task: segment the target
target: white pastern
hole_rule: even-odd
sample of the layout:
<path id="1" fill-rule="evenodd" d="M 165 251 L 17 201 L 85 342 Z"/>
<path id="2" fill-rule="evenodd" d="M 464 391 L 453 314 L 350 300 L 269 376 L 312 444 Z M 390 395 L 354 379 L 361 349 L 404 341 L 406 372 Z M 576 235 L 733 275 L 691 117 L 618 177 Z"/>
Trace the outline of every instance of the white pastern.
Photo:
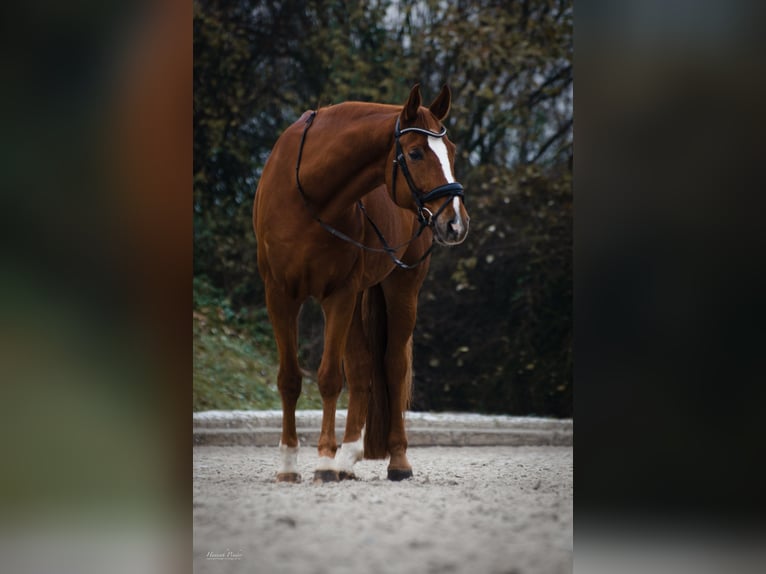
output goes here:
<path id="1" fill-rule="evenodd" d="M 428 145 L 433 150 L 440 162 L 447 183 L 454 183 L 455 181 L 450 163 L 446 145 L 442 139 L 431 136 L 428 136 Z"/>
<path id="2" fill-rule="evenodd" d="M 330 470 L 337 471 L 336 464 L 336 460 L 332 458 L 325 456 L 320 456 L 318 462 L 316 469 L 318 471 Z"/>
<path id="3" fill-rule="evenodd" d="M 343 443 L 337 453 L 335 459 L 338 471 L 352 473 L 354 464 L 363 458 L 364 452 L 363 434 L 362 437 L 356 441 L 348 443 Z"/>
<path id="4" fill-rule="evenodd" d="M 299 447 L 291 447 L 284 445 L 280 442 L 279 446 L 281 462 L 279 472 L 279 474 L 298 473 L 297 462 Z"/>

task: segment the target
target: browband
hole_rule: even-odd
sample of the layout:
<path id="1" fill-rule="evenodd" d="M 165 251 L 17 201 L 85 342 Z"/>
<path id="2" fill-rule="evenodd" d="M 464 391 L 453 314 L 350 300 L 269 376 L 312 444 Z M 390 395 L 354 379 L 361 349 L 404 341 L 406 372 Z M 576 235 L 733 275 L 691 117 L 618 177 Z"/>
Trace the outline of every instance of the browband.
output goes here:
<path id="1" fill-rule="evenodd" d="M 435 132 L 422 128 L 416 127 L 412 127 L 406 128 L 402 130 L 399 129 L 399 118 L 397 118 L 396 127 L 396 136 L 410 132 L 415 132 L 423 134 L 428 136 L 441 138 L 446 135 L 446 127 L 443 126 L 440 132 Z"/>

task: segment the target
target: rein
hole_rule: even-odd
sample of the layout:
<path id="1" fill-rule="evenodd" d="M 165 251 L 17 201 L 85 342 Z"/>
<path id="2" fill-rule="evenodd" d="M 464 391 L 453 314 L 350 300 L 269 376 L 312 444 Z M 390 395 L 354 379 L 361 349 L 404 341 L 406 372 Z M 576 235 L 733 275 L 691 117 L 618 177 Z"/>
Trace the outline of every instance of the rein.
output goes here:
<path id="1" fill-rule="evenodd" d="M 383 247 L 378 249 L 361 243 L 323 221 L 312 206 L 301 184 L 299 174 L 300 166 L 307 133 L 318 111 L 312 111 L 306 121 L 299 148 L 296 166 L 296 183 L 302 198 L 311 216 L 322 227 L 332 235 L 357 247 L 370 252 L 381 253 L 386 253 L 397 267 L 404 269 L 413 269 L 422 263 L 430 254 L 434 246 L 433 241 L 427 250 L 416 262 L 409 264 L 402 261 L 395 255 L 396 251 L 409 244 L 420 236 L 425 228 L 430 226 L 447 205 L 452 197 L 458 196 L 463 198 L 463 186 L 458 183 L 450 183 L 440 186 L 421 196 L 418 192 L 409 172 L 399 140 L 401 134 L 409 132 L 418 132 L 434 137 L 444 137 L 446 133 L 446 127 L 437 133 L 425 129 L 413 127 L 399 130 L 399 118 L 397 118 L 394 136 L 396 148 L 393 166 L 392 195 L 395 199 L 396 170 L 400 166 L 407 182 L 418 210 L 418 220 L 420 227 L 414 236 L 405 242 L 393 247 L 389 246 L 381 231 L 368 214 L 361 200 L 356 204 L 372 227 Z M 433 215 L 424 204 L 444 196 L 450 196 Z"/>

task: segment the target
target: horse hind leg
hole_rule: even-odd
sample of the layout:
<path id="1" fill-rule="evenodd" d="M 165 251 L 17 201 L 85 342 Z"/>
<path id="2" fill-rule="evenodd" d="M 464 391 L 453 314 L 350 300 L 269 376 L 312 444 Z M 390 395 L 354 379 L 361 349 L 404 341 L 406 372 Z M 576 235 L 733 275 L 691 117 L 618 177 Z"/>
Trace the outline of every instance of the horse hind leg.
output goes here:
<path id="1" fill-rule="evenodd" d="M 280 482 L 300 482 L 301 478 L 297 466 L 299 443 L 297 435 L 295 416 L 296 405 L 301 392 L 302 377 L 297 358 L 297 321 L 300 303 L 290 298 L 281 291 L 266 285 L 266 301 L 278 349 L 279 359 L 278 387 L 282 404 L 282 430 L 279 448 L 280 454 L 280 464 L 276 479 Z"/>
<path id="2" fill-rule="evenodd" d="M 353 470 L 354 464 L 363 458 L 364 452 L 364 426 L 366 418 L 370 391 L 370 375 L 372 367 L 372 357 L 366 339 L 362 321 L 361 307 L 363 294 L 359 294 L 347 340 L 343 364 L 349 395 L 348 413 L 343 442 L 336 455 L 336 466 L 341 480 L 356 478 Z"/>
<path id="3" fill-rule="evenodd" d="M 337 400 L 343 387 L 343 356 L 354 310 L 354 295 L 345 291 L 335 293 L 321 302 L 325 316 L 324 349 L 318 373 L 318 383 L 323 405 L 322 423 L 318 445 L 319 460 L 314 476 L 315 482 L 327 482 L 340 480 L 335 458 L 337 447 L 335 432 L 335 419 Z"/>

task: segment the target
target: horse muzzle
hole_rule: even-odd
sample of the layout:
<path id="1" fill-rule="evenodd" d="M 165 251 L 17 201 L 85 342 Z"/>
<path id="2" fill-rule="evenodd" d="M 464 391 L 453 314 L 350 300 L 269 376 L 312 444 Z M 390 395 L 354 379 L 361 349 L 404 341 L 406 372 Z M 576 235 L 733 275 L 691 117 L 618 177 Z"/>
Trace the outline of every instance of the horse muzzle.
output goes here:
<path id="1" fill-rule="evenodd" d="M 460 197 L 455 196 L 448 200 L 434 217 L 431 222 L 435 240 L 439 245 L 450 246 L 459 244 L 464 241 L 468 233 L 470 219 L 466 212 Z"/>

